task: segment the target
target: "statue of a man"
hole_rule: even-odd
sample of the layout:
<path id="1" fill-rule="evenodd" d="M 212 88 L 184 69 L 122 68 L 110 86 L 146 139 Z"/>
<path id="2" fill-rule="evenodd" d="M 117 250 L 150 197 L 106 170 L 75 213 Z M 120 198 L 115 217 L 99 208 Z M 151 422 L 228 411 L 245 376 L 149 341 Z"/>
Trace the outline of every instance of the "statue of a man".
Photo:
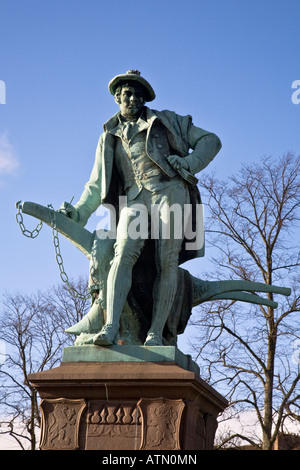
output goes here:
<path id="1" fill-rule="evenodd" d="M 155 258 L 151 261 L 156 264 L 157 273 L 153 289 L 153 308 L 151 325 L 144 344 L 148 346 L 161 345 L 163 329 L 174 301 L 178 282 L 178 269 L 179 263 L 200 255 L 194 251 L 187 252 L 184 247 L 184 228 L 187 218 L 183 216 L 181 221 L 183 228 L 179 237 L 173 220 L 168 237 L 162 236 L 161 232 L 167 207 L 177 204 L 182 208 L 191 207 L 201 201 L 197 187 L 190 183 L 186 175 L 193 175 L 204 169 L 220 150 L 221 146 L 219 138 L 214 134 L 194 126 L 190 116 L 180 116 L 170 111 L 155 111 L 146 107 L 145 103 L 154 100 L 155 94 L 150 84 L 135 70 L 130 70 L 125 74 L 117 75 L 109 84 L 109 90 L 114 96 L 120 111 L 106 122 L 98 143 L 93 169 L 80 199 L 74 207 L 65 204 L 63 212 L 83 226 L 94 211 L 103 203 L 111 204 L 117 208 L 119 195 L 126 196 L 127 204 L 120 210 L 113 258 L 107 278 L 106 321 L 100 332 L 95 335 L 93 343 L 104 346 L 113 344 L 119 328 L 120 317 L 132 284 L 132 271 L 147 240 L 145 237 L 131 237 L 128 229 L 131 223 L 137 216 L 137 206 L 146 212 L 150 223 L 153 214 L 152 207 L 156 208 L 155 215 L 161 223 L 157 228 L 158 232 L 155 238 Z"/>

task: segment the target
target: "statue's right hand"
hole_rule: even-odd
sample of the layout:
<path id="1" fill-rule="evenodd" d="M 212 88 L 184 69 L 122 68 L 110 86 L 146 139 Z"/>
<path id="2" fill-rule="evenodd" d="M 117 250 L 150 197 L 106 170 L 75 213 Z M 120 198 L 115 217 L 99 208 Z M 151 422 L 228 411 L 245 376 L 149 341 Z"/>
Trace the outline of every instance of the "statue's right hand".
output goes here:
<path id="1" fill-rule="evenodd" d="M 63 202 L 57 212 L 62 214 L 70 218 L 75 221 L 78 221 L 79 215 L 77 209 L 69 203 L 67 202 Z"/>

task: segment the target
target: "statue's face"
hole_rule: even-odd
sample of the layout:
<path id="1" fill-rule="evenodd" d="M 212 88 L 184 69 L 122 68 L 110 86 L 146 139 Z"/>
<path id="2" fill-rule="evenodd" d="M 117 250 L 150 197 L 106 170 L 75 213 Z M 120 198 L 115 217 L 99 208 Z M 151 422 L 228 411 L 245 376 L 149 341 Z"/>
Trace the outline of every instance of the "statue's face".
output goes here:
<path id="1" fill-rule="evenodd" d="M 139 113 L 144 104 L 144 99 L 142 91 L 139 87 L 131 86 L 123 86 L 121 92 L 118 103 L 120 108 L 121 113 L 124 117 L 128 119 L 132 119 L 136 117 Z"/>

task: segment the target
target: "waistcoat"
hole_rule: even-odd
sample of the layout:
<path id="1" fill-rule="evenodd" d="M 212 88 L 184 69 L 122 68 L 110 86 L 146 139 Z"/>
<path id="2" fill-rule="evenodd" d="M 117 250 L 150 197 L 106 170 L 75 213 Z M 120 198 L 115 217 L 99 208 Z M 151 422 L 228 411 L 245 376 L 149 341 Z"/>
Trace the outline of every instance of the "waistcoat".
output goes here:
<path id="1" fill-rule="evenodd" d="M 115 162 L 123 184 L 123 186 L 129 200 L 136 198 L 140 191 L 144 188 L 152 192 L 159 192 L 165 187 L 171 184 L 176 184 L 179 178 L 174 178 L 170 179 L 161 169 L 146 153 L 146 143 L 147 129 L 149 125 L 145 120 L 140 119 L 135 123 L 120 124 L 114 132 L 116 137 L 115 150 Z M 170 149 L 167 150 L 166 156 L 170 155 Z M 157 132 L 164 132 L 162 130 Z"/>

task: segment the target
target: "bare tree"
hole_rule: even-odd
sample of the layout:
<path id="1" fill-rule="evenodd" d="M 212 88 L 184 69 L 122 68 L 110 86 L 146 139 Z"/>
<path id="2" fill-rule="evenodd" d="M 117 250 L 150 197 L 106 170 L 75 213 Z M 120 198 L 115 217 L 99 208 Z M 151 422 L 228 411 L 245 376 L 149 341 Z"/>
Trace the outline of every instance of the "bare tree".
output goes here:
<path id="1" fill-rule="evenodd" d="M 65 327 L 78 321 L 87 312 L 90 302 L 85 298 L 73 297 L 68 289 L 63 285 L 35 295 L 13 294 L 8 293 L 4 295 L 0 316 L 0 340 L 5 346 L 5 358 L 1 357 L 0 366 L 0 434 L 11 436 L 23 450 L 29 449 L 33 450 L 37 449 L 39 429 L 41 421 L 37 393 L 27 378 L 30 373 L 42 371 L 57 366 L 61 360 L 63 347 L 71 344 L 71 337 L 64 332 Z M 87 292 L 87 282 L 81 279 L 72 284 L 81 295 Z"/>
<path id="2" fill-rule="evenodd" d="M 212 270 L 208 275 L 214 279 L 239 279 L 291 287 L 292 295 L 285 298 L 268 294 L 268 299 L 278 301 L 278 308 L 258 306 L 231 301 L 219 301 L 203 304 L 193 315 L 191 323 L 197 333 L 192 340 L 194 355 L 200 364 L 202 375 L 228 397 L 235 414 L 245 410 L 255 412 L 261 435 L 261 442 L 246 433 L 226 435 L 226 443 L 237 437 L 266 450 L 272 449 L 274 442 L 284 423 L 286 416 L 299 416 L 300 399 L 298 390 L 300 377 L 299 360 L 295 360 L 294 344 L 300 344 L 300 330 L 299 314 L 300 308 L 299 269 L 300 261 L 297 231 L 299 235 L 300 177 L 300 160 L 290 153 L 277 160 L 265 157 L 260 163 L 244 166 L 237 175 L 224 182 L 208 175 L 202 182 L 202 196 L 207 199 L 207 242 L 213 246 Z"/>

